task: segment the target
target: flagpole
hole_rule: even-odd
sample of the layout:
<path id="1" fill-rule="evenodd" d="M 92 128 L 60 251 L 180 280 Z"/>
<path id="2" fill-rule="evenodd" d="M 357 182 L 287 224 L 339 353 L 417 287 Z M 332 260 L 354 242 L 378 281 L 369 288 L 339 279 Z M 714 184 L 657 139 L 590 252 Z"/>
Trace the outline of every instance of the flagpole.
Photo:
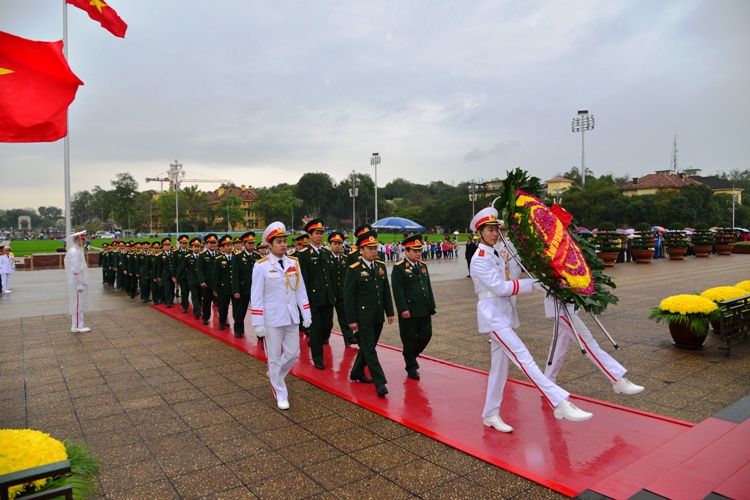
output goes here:
<path id="1" fill-rule="evenodd" d="M 70 179 L 69 135 L 70 134 L 69 123 L 69 107 L 66 111 L 66 134 L 64 138 L 64 178 L 65 200 L 65 211 L 66 237 L 72 234 L 71 212 Z M 66 0 L 62 0 L 63 8 L 63 54 L 67 62 L 68 60 L 67 14 L 67 4 Z"/>

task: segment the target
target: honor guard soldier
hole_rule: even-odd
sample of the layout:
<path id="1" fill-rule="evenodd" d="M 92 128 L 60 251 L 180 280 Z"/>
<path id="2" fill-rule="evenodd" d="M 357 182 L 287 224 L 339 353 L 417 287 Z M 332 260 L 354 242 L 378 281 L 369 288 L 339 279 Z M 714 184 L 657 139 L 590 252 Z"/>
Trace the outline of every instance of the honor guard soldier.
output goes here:
<path id="1" fill-rule="evenodd" d="M 240 251 L 234 253 L 232 264 L 232 285 L 233 299 L 232 303 L 233 311 L 234 329 L 235 337 L 240 338 L 244 337 L 244 323 L 249 304 L 252 279 L 253 268 L 258 255 L 255 251 L 255 233 L 249 230 L 240 237 L 243 247 Z M 262 343 L 260 338 L 257 340 Z"/>
<path id="2" fill-rule="evenodd" d="M 356 239 L 360 256 L 356 262 L 350 265 L 344 280 L 344 303 L 349 326 L 359 337 L 359 350 L 350 373 L 350 380 L 358 382 L 374 383 L 378 396 L 383 397 L 388 393 L 385 375 L 377 357 L 376 346 L 382 331 L 385 315 L 389 325 L 394 322 L 394 313 L 390 289 L 385 263 L 376 259 L 378 248 L 377 232 L 373 231 L 365 231 Z M 372 378 L 366 377 L 364 370 L 367 365 Z"/>
<path id="3" fill-rule="evenodd" d="M 371 225 L 367 224 L 362 224 L 356 228 L 354 234 L 355 242 L 352 247 L 352 248 L 347 257 L 347 265 L 350 266 L 354 263 L 358 261 L 360 254 L 356 243 L 360 235 L 368 231 L 371 231 L 372 229 Z"/>
<path id="4" fill-rule="evenodd" d="M 241 237 L 235 237 L 233 241 L 233 251 L 234 253 L 241 252 L 243 249 L 243 245 Z"/>
<path id="5" fill-rule="evenodd" d="M 300 353 L 299 328 L 300 316 L 303 324 L 309 325 L 311 321 L 310 306 L 307 299 L 305 283 L 300 274 L 298 261 L 294 258 L 286 255 L 287 247 L 287 235 L 285 227 L 281 222 L 273 222 L 266 227 L 261 240 L 270 247 L 270 255 L 254 263 L 251 289 L 252 323 L 258 336 L 264 339 L 264 346 L 268 361 L 268 374 L 273 392 L 278 408 L 284 410 L 289 409 L 288 391 L 284 380 Z"/>
<path id="6" fill-rule="evenodd" d="M 167 237 L 161 239 L 162 251 L 157 257 L 155 261 L 156 273 L 162 292 L 163 301 L 167 306 L 167 308 L 171 308 L 174 300 L 174 285 L 173 281 L 174 275 L 172 252 L 171 238 Z"/>
<path id="7" fill-rule="evenodd" d="M 219 244 L 220 253 L 216 255 L 212 285 L 213 294 L 216 298 L 219 320 L 219 330 L 224 330 L 228 325 L 227 320 L 230 301 L 234 304 L 232 290 L 232 271 L 233 243 L 230 235 L 226 235 L 220 238 Z"/>
<path id="8" fill-rule="evenodd" d="M 202 291 L 197 270 L 199 264 L 201 249 L 201 240 L 198 238 L 194 238 L 188 242 L 192 251 L 184 258 L 184 263 L 183 270 L 187 287 L 183 293 L 187 295 L 189 289 L 193 309 L 193 314 L 196 319 L 201 318 L 201 309 Z"/>
<path id="9" fill-rule="evenodd" d="M 313 219 L 306 224 L 305 229 L 309 236 L 309 249 L 298 252 L 297 257 L 299 262 L 309 301 L 312 320 L 308 342 L 311 352 L 311 357 L 316 368 L 321 370 L 325 369 L 323 345 L 328 344 L 333 322 L 333 316 L 335 299 L 335 284 L 334 271 L 330 252 L 322 247 L 324 228 L 323 219 Z"/>
<path id="10" fill-rule="evenodd" d="M 113 265 L 116 278 L 116 282 L 115 282 L 117 290 L 122 290 L 124 277 L 122 267 L 124 259 L 125 249 L 125 242 L 119 241 L 117 244 L 117 249 L 118 249 L 116 258 L 114 260 Z"/>
<path id="11" fill-rule="evenodd" d="M 213 280 L 215 261 L 217 254 L 218 238 L 216 234 L 212 233 L 205 236 L 204 242 L 207 248 L 201 253 L 197 268 L 198 277 L 202 291 L 202 324 L 207 326 L 211 313 L 211 307 L 214 299 L 213 290 Z"/>
<path id="12" fill-rule="evenodd" d="M 108 272 L 107 265 L 108 251 L 109 245 L 106 243 L 102 243 L 102 249 L 99 255 L 99 264 L 102 270 L 102 284 L 108 284 Z"/>
<path id="13" fill-rule="evenodd" d="M 506 261 L 494 248 L 499 238 L 497 211 L 492 206 L 477 212 L 470 224 L 470 229 L 479 234 L 479 244 L 471 262 L 470 272 L 478 298 L 477 312 L 479 332 L 490 335 L 491 345 L 491 368 L 489 373 L 486 400 L 482 416 L 484 425 L 502 432 L 512 432 L 512 427 L 503 422 L 499 414 L 510 361 L 514 362 L 541 393 L 544 399 L 554 410 L 554 416 L 558 419 L 581 421 L 591 418 L 592 414 L 579 409 L 568 400 L 569 393 L 546 378 L 534 361 L 526 346 L 514 331 L 520 324 L 511 298 L 520 294 L 530 294 L 533 289 L 544 290 L 534 279 L 517 279 L 520 274 L 520 266 L 513 260 Z"/>
<path id="14" fill-rule="evenodd" d="M 178 247 L 173 253 L 173 267 L 175 271 L 175 275 L 173 278 L 173 283 L 179 286 L 182 309 L 184 314 L 188 314 L 189 302 L 189 286 L 187 282 L 187 277 L 185 271 L 185 259 L 191 251 L 188 249 L 189 235 L 182 235 L 178 237 Z"/>
<path id="15" fill-rule="evenodd" d="M 268 247 L 265 243 L 261 242 L 262 243 L 259 243 L 257 252 L 261 257 L 261 258 L 265 257 L 268 253 Z"/>
<path id="16" fill-rule="evenodd" d="M 297 256 L 303 251 L 307 250 L 309 243 L 309 234 L 301 234 L 294 239 L 296 247 L 290 251 L 288 255 L 293 256 Z"/>
<path id="17" fill-rule="evenodd" d="M 149 242 L 142 242 L 142 254 L 140 260 L 139 277 L 140 285 L 140 292 L 141 300 L 144 304 L 150 301 L 151 289 L 151 273 L 152 251 L 151 246 Z"/>
<path id="18" fill-rule="evenodd" d="M 331 258 L 334 271 L 335 305 L 336 314 L 341 331 L 344 337 L 345 347 L 358 344 L 357 340 L 354 336 L 353 331 L 349 328 L 344 305 L 344 297 L 343 290 L 344 278 L 347 268 L 347 259 L 343 252 L 343 246 L 344 236 L 342 232 L 338 231 L 334 231 L 329 235 L 328 240 L 331 253 Z"/>
<path id="19" fill-rule="evenodd" d="M 431 317 L 437 311 L 428 270 L 425 262 L 421 260 L 423 245 L 421 235 L 414 235 L 404 239 L 405 258 L 395 264 L 391 274 L 392 291 L 398 315 L 399 331 L 403 346 L 403 355 L 408 376 L 416 380 L 420 379 L 417 358 L 425 349 L 432 336 L 432 326 Z"/>
<path id="20" fill-rule="evenodd" d="M 142 280 L 141 275 L 141 267 L 146 258 L 146 255 L 143 251 L 143 244 L 140 242 L 135 242 L 134 245 L 135 250 L 132 263 L 133 275 L 131 278 L 131 290 L 130 295 L 131 299 L 134 299 L 136 295 L 140 295 L 140 289 Z"/>
<path id="21" fill-rule="evenodd" d="M 132 241 L 127 241 L 125 245 L 121 263 L 121 271 L 123 275 L 122 285 L 122 289 L 126 294 L 130 294 L 131 258 L 133 251 Z"/>

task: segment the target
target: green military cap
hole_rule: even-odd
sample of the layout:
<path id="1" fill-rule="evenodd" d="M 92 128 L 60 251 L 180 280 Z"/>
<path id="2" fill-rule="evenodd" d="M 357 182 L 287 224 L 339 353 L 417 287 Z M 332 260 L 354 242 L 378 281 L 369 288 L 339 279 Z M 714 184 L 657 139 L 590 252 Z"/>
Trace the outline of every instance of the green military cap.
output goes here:
<path id="1" fill-rule="evenodd" d="M 186 242 L 189 240 L 189 236 L 184 234 L 178 237 L 177 241 L 181 243 L 182 242 Z"/>
<path id="2" fill-rule="evenodd" d="M 256 235 L 256 233 L 252 231 L 248 231 L 243 234 L 240 238 L 242 242 L 252 239 L 254 242 Z"/>
<path id="3" fill-rule="evenodd" d="M 418 234 L 409 236 L 405 239 L 403 245 L 405 249 L 412 249 L 421 250 L 423 247 L 423 243 L 422 236 Z"/>
<path id="4" fill-rule="evenodd" d="M 232 243 L 232 237 L 229 235 L 223 235 L 219 240 L 219 244 L 220 246 L 226 243 Z"/>
<path id="5" fill-rule="evenodd" d="M 218 236 L 212 232 L 204 237 L 204 241 L 205 243 L 214 242 L 218 242 Z"/>
<path id="6" fill-rule="evenodd" d="M 359 237 L 363 232 L 372 230 L 372 226 L 369 224 L 363 224 L 359 226 L 356 229 L 354 234 L 355 238 L 359 238 Z"/>
<path id="7" fill-rule="evenodd" d="M 202 244 L 200 238 L 194 237 L 189 241 L 189 245 L 192 246 L 197 244 L 198 245 Z"/>
<path id="8" fill-rule="evenodd" d="M 317 218 L 319 219 L 313 219 L 308 222 L 305 226 L 305 230 L 308 234 L 315 230 L 319 230 L 324 231 L 325 228 L 323 219 Z"/>
<path id="9" fill-rule="evenodd" d="M 357 242 L 357 246 L 361 248 L 363 246 L 374 246 L 378 245 L 377 232 L 373 230 L 368 230 L 361 233 L 358 237 Z"/>
<path id="10" fill-rule="evenodd" d="M 338 231 L 333 231 L 333 232 L 329 234 L 328 241 L 331 242 L 335 241 L 342 242 L 344 241 L 344 236 L 342 232 Z"/>

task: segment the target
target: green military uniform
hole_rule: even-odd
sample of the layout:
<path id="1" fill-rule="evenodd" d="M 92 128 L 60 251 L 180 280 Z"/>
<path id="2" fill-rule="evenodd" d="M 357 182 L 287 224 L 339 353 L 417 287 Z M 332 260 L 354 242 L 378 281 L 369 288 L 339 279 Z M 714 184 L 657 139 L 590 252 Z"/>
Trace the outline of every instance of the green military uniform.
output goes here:
<path id="1" fill-rule="evenodd" d="M 247 249 L 248 242 L 254 243 L 256 234 L 250 231 L 243 234 L 240 238 L 244 248 L 239 251 L 235 252 L 232 261 L 232 289 L 233 297 L 232 302 L 234 326 L 234 333 L 237 338 L 243 337 L 245 329 L 244 324 L 250 300 L 250 292 L 252 284 L 252 276 L 255 262 L 260 259 L 260 255 L 254 251 L 248 252 Z"/>
<path id="2" fill-rule="evenodd" d="M 432 333 L 431 315 L 435 314 L 436 307 L 428 270 L 424 261 L 417 260 L 415 263 L 405 259 L 395 263 L 391 276 L 392 289 L 398 315 L 399 329 L 403 347 L 403 354 L 406 370 L 410 378 L 419 379 L 417 358 L 423 351 L 431 339 Z M 403 243 L 406 249 L 422 250 L 422 241 L 419 235 L 408 237 Z M 401 317 L 404 312 L 408 312 L 410 317 L 406 318 Z"/>
<path id="3" fill-rule="evenodd" d="M 315 249 L 311 244 L 308 250 L 299 252 L 296 256 L 299 261 L 301 273 L 307 293 L 312 319 L 308 343 L 311 351 L 311 357 L 316 368 L 325 369 L 323 345 L 328 343 L 333 325 L 333 317 L 335 298 L 335 285 L 334 270 L 330 251 L 323 248 Z M 312 231 L 324 231 L 323 219 L 313 219 L 306 224 L 305 229 L 309 235 Z"/>
<path id="4" fill-rule="evenodd" d="M 174 284 L 172 280 L 174 273 L 172 253 L 170 247 L 170 251 L 163 251 L 155 258 L 155 274 L 159 280 L 160 287 L 162 291 L 163 300 L 169 309 L 172 307 L 174 298 Z M 162 247 L 166 244 L 171 245 L 171 238 L 163 238 L 161 242 Z"/>
<path id="5" fill-rule="evenodd" d="M 118 253 L 117 258 L 115 263 L 116 271 L 116 285 L 118 290 L 124 290 L 124 279 L 123 268 L 125 260 L 126 250 L 125 244 L 121 241 L 118 245 Z"/>
<path id="6" fill-rule="evenodd" d="M 122 263 L 123 285 L 123 291 L 129 295 L 131 290 L 131 279 L 133 248 L 133 242 L 127 242 L 126 245 L 126 250 L 123 256 Z"/>
<path id="7" fill-rule="evenodd" d="M 108 282 L 107 262 L 108 254 L 108 249 L 107 251 L 108 245 L 105 243 L 103 243 L 101 252 L 99 254 L 99 264 L 102 270 L 102 284 L 107 284 Z"/>
<path id="8" fill-rule="evenodd" d="M 374 382 L 379 396 L 384 397 L 387 392 L 385 375 L 377 357 L 376 346 L 382 331 L 385 316 L 393 317 L 394 313 L 386 266 L 382 261 L 376 260 L 370 264 L 361 258 L 350 266 L 344 279 L 344 302 L 347 320 L 350 324 L 357 323 L 360 347 L 350 373 L 350 379 L 357 381 Z M 378 245 L 375 231 L 361 233 L 358 239 L 358 247 Z M 369 369 L 372 379 L 366 379 L 364 369 L 366 365 Z"/>
<path id="9" fill-rule="evenodd" d="M 161 254 L 160 246 L 160 242 L 153 242 L 151 246 L 152 250 L 149 260 L 149 272 L 151 283 L 150 281 L 152 300 L 153 304 L 157 305 L 163 303 L 163 299 L 162 288 L 158 279 L 157 272 L 158 259 Z"/>
<path id="10" fill-rule="evenodd" d="M 227 321 L 229 304 L 232 298 L 232 260 L 233 254 L 231 248 L 228 254 L 224 254 L 221 250 L 217 255 L 215 259 L 214 269 L 212 283 L 212 290 L 217 299 L 217 304 L 219 320 L 219 330 L 224 330 L 228 325 Z M 219 246 L 232 242 L 231 236 L 225 235 L 219 241 Z"/>
<path id="11" fill-rule="evenodd" d="M 148 242 L 144 242 L 142 246 L 143 252 L 139 259 L 140 291 L 141 301 L 145 303 L 150 301 L 152 279 L 151 274 L 152 253 L 150 244 Z"/>
<path id="12" fill-rule="evenodd" d="M 215 261 L 216 256 L 219 252 L 212 252 L 207 249 L 201 252 L 196 270 L 200 284 L 202 293 L 202 302 L 201 307 L 203 324 L 208 324 L 211 314 L 211 307 L 214 301 L 213 290 L 213 280 Z M 207 246 L 209 242 L 218 242 L 217 234 L 207 234 L 204 240 Z"/>
<path id="13" fill-rule="evenodd" d="M 333 279 L 335 294 L 335 311 L 342 334 L 343 334 L 346 348 L 357 343 L 352 330 L 348 325 L 344 303 L 344 295 L 343 291 L 344 277 L 348 268 L 346 256 L 342 253 L 337 256 L 331 252 L 331 258 L 333 270 Z M 329 236 L 329 246 L 332 241 L 339 241 L 343 242 L 343 234 L 338 231 L 334 231 Z"/>
<path id="14" fill-rule="evenodd" d="M 195 318 L 200 318 L 201 312 L 201 308 L 202 292 L 197 270 L 199 264 L 200 252 L 195 253 L 191 250 L 184 259 L 182 271 L 184 274 L 187 285 L 187 289 L 183 293 L 187 294 L 188 289 L 189 290 Z M 190 241 L 190 246 L 200 245 L 200 239 L 195 238 Z"/>
<path id="15" fill-rule="evenodd" d="M 140 245 L 136 246 L 135 243 L 133 247 L 134 251 L 130 255 L 128 263 L 128 268 L 129 286 L 128 293 L 133 300 L 139 292 L 138 284 L 139 286 L 140 262 Z"/>
<path id="16" fill-rule="evenodd" d="M 181 244 L 183 242 L 187 243 L 190 238 L 186 235 L 182 235 L 178 237 L 178 248 L 172 253 L 173 257 L 173 267 L 175 271 L 175 277 L 180 289 L 180 296 L 183 313 L 187 314 L 189 306 L 189 287 L 184 267 L 185 265 L 185 259 L 190 252 L 187 248 L 183 250 Z"/>

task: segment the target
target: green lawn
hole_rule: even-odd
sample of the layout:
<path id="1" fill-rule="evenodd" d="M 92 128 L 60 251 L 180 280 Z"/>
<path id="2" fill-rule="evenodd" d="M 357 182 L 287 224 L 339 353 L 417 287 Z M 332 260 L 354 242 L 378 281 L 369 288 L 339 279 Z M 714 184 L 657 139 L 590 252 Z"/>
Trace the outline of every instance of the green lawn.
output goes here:
<path id="1" fill-rule="evenodd" d="M 57 248 L 63 246 L 63 242 L 56 240 L 34 240 L 30 241 L 12 241 L 10 244 L 13 254 L 17 257 L 33 254 L 48 253 L 55 253 Z"/>

